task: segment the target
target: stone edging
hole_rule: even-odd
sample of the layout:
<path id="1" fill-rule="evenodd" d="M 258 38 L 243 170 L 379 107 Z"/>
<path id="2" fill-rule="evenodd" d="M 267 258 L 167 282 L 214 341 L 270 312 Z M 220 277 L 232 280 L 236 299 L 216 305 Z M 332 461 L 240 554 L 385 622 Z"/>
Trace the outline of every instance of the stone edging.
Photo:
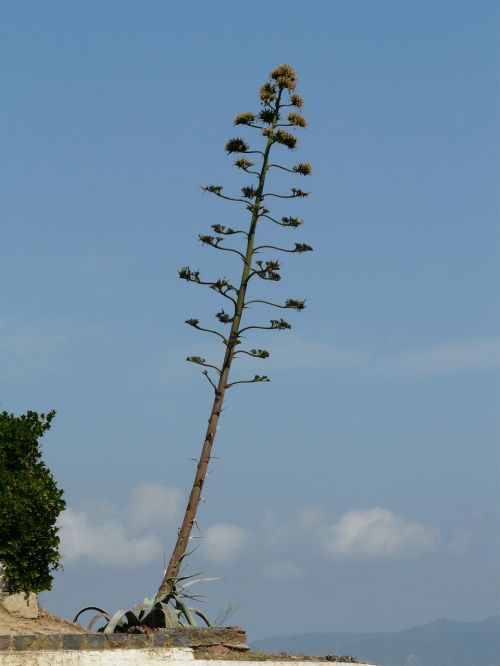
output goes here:
<path id="1" fill-rule="evenodd" d="M 232 628 L 196 628 L 166 629 L 160 630 L 156 633 L 138 634 L 69 633 L 12 635 L 0 635 L 0 651 L 69 650 L 102 650 L 117 649 L 171 648 L 175 647 L 196 648 L 245 651 L 249 649 L 246 644 L 246 632 L 238 627 Z"/>

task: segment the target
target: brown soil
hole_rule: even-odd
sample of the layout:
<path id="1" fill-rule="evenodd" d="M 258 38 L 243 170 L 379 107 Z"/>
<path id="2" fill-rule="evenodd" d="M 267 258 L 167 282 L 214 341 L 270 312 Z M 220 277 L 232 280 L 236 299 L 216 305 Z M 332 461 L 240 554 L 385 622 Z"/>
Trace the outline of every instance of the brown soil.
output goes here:
<path id="1" fill-rule="evenodd" d="M 39 617 L 35 619 L 29 619 L 18 617 L 8 612 L 0 606 L 0 635 L 40 634 L 75 633 L 86 633 L 85 629 L 81 626 L 73 623 L 51 614 L 40 608 Z"/>

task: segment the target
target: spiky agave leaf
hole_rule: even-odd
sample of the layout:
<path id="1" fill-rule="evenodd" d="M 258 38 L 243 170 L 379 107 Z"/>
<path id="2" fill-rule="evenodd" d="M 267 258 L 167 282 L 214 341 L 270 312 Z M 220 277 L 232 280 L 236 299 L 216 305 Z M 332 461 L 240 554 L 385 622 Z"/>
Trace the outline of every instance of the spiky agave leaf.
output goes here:
<path id="1" fill-rule="evenodd" d="M 112 616 L 110 620 L 104 629 L 104 633 L 109 634 L 114 633 L 117 627 L 124 626 L 125 623 L 123 622 L 122 618 L 126 616 L 127 611 L 123 610 L 117 610 Z"/>
<path id="2" fill-rule="evenodd" d="M 92 631 L 92 630 L 94 626 L 99 620 L 104 619 L 108 622 L 110 621 L 110 615 L 104 612 L 99 612 L 94 615 L 91 619 L 86 628 L 88 632 Z"/>
<path id="3" fill-rule="evenodd" d="M 157 607 L 158 605 L 164 615 L 166 628 L 175 628 L 181 626 L 179 615 L 180 615 L 180 611 L 172 609 L 168 604 L 162 602 L 158 602 Z"/>

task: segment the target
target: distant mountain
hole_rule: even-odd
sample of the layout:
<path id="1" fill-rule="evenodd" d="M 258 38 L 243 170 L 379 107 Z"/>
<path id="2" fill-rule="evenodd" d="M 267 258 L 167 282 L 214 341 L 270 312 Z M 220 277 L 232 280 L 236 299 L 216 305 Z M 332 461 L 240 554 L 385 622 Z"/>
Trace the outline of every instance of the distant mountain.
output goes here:
<path id="1" fill-rule="evenodd" d="M 365 661 L 383 666 L 500 666 L 500 616 L 495 616 L 483 621 L 471 622 L 461 622 L 446 620 L 438 620 L 425 625 L 391 633 L 316 633 L 271 637 L 256 641 L 251 644 L 251 649 L 267 652 L 287 652 L 295 654 L 315 655 L 339 654 L 356 656 L 360 661 Z"/>

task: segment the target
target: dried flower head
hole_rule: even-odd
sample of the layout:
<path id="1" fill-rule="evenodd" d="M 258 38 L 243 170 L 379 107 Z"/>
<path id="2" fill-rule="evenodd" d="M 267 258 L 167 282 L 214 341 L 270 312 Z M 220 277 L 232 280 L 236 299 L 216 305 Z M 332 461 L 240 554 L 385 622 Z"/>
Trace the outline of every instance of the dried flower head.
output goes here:
<path id="1" fill-rule="evenodd" d="M 301 96 L 297 94 L 293 94 L 290 98 L 290 103 L 298 108 L 302 108 L 303 104 L 303 100 Z"/>
<path id="2" fill-rule="evenodd" d="M 199 234 L 199 240 L 204 244 L 210 245 L 216 247 L 220 244 L 219 243 L 224 239 L 220 236 L 214 237 L 210 235 L 203 234 Z"/>
<path id="3" fill-rule="evenodd" d="M 274 116 L 274 110 L 265 108 L 260 111 L 259 115 L 259 119 L 264 122 L 269 124 L 273 122 Z"/>
<path id="4" fill-rule="evenodd" d="M 282 319 L 278 320 L 271 320 L 270 322 L 273 329 L 283 330 L 287 329 L 291 329 L 291 325 L 287 322 Z"/>
<path id="5" fill-rule="evenodd" d="M 251 349 L 250 352 L 251 355 L 259 358 L 264 359 L 269 357 L 269 353 L 267 350 L 261 349 Z"/>
<path id="6" fill-rule="evenodd" d="M 217 312 L 215 316 L 220 322 L 225 324 L 229 323 L 233 321 L 233 318 L 222 309 L 221 311 Z"/>
<path id="7" fill-rule="evenodd" d="M 297 243 L 296 242 L 294 251 L 298 253 L 313 251 L 313 248 L 309 245 L 302 243 Z"/>
<path id="8" fill-rule="evenodd" d="M 252 199 L 256 197 L 257 191 L 253 186 L 246 186 L 248 187 L 244 187 L 240 190 L 242 191 L 243 197 Z"/>
<path id="9" fill-rule="evenodd" d="M 300 197 L 304 198 L 308 196 L 309 194 L 310 193 L 300 190 L 302 189 L 296 188 L 292 188 L 292 192 L 295 197 Z"/>
<path id="10" fill-rule="evenodd" d="M 226 144 L 225 149 L 228 154 L 233 153 L 243 153 L 248 151 L 249 147 L 243 139 L 239 138 L 234 138 L 229 140 Z"/>
<path id="11" fill-rule="evenodd" d="M 288 122 L 292 125 L 304 128 L 305 127 L 307 126 L 307 122 L 305 118 L 300 114 L 296 112 L 292 112 L 287 115 Z"/>
<path id="12" fill-rule="evenodd" d="M 310 175 L 312 172 L 312 167 L 310 163 L 299 163 L 295 165 L 292 168 L 294 172 L 295 172 L 302 175 Z"/>
<path id="13" fill-rule="evenodd" d="M 296 74 L 294 69 L 290 65 L 284 64 L 274 69 L 271 73 L 270 77 L 275 80 L 277 85 L 281 88 L 286 88 L 290 91 L 294 91 L 296 84 Z"/>
<path id="14" fill-rule="evenodd" d="M 186 358 L 186 361 L 201 365 L 205 364 L 206 360 L 205 358 L 198 356 L 191 356 Z"/>
<path id="15" fill-rule="evenodd" d="M 262 103 L 269 103 L 274 100 L 275 100 L 277 95 L 275 86 L 268 82 L 261 86 L 260 91 L 260 98 Z"/>
<path id="16" fill-rule="evenodd" d="M 305 307 L 305 300 L 289 299 L 287 299 L 285 303 L 285 307 L 289 309 L 293 309 L 297 311 L 301 311 L 306 308 Z"/>
<path id="17" fill-rule="evenodd" d="M 214 232 L 218 234 L 231 235 L 237 233 L 234 229 L 226 227 L 223 225 L 217 224 L 215 224 L 210 227 L 214 230 Z"/>
<path id="18" fill-rule="evenodd" d="M 178 271 L 179 275 L 179 278 L 192 282 L 200 282 L 200 271 L 193 271 L 188 267 L 183 267 Z"/>
<path id="19" fill-rule="evenodd" d="M 283 217 L 282 216 L 281 221 L 282 226 L 287 227 L 294 227 L 294 228 L 298 227 L 303 224 L 303 220 L 301 218 L 297 217 Z"/>
<path id="20" fill-rule="evenodd" d="M 283 145 L 287 146 L 291 150 L 295 148 L 297 143 L 297 138 L 293 135 L 286 131 L 278 128 L 274 135 L 274 141 Z"/>
<path id="21" fill-rule="evenodd" d="M 256 117 L 254 113 L 250 112 L 244 112 L 237 115 L 234 120 L 234 124 L 237 125 L 247 125 L 255 121 Z"/>
<path id="22" fill-rule="evenodd" d="M 206 186 L 203 186 L 201 190 L 216 194 L 220 194 L 223 188 L 223 186 L 217 185 L 210 185 Z"/>

